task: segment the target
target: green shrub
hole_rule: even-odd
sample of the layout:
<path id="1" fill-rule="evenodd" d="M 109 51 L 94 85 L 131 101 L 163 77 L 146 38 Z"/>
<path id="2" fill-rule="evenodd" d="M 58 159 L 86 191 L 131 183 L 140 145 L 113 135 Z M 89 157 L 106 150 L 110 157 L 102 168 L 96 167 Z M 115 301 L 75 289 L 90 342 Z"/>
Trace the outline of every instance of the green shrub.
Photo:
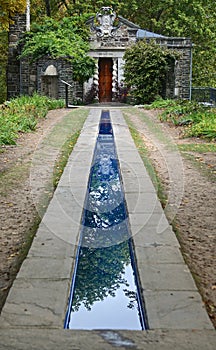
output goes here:
<path id="1" fill-rule="evenodd" d="M 159 98 L 155 100 L 150 104 L 148 105 L 143 106 L 147 109 L 162 109 L 174 106 L 176 105 L 176 100 L 170 99 L 165 99 Z"/>
<path id="2" fill-rule="evenodd" d="M 64 101 L 60 100 L 53 100 L 45 96 L 41 96 L 35 93 L 32 97 L 27 96 L 23 96 L 16 98 L 4 103 L 1 107 L 0 112 L 0 145 L 5 145 L 16 144 L 16 140 L 20 132 L 26 133 L 35 130 L 37 125 L 38 119 L 46 116 L 48 110 L 64 107 Z"/>
<path id="3" fill-rule="evenodd" d="M 124 57 L 125 62 L 124 71 L 125 82 L 127 86 L 131 88 L 130 92 L 136 103 L 151 103 L 158 96 L 162 96 L 166 80 L 166 76 L 169 70 L 174 66 L 174 62 L 178 55 L 175 51 L 161 47 L 153 41 L 149 42 L 144 41 L 140 41 L 126 50 Z"/>
<path id="4" fill-rule="evenodd" d="M 211 139 L 211 140 L 216 139 L 216 108 L 207 107 L 201 104 L 195 102 L 191 102 L 186 100 L 181 100 L 179 101 L 174 101 L 174 104 L 169 106 L 161 113 L 160 118 L 162 121 L 166 121 L 171 123 L 177 126 L 183 127 L 183 136 L 188 137 L 199 137 Z"/>

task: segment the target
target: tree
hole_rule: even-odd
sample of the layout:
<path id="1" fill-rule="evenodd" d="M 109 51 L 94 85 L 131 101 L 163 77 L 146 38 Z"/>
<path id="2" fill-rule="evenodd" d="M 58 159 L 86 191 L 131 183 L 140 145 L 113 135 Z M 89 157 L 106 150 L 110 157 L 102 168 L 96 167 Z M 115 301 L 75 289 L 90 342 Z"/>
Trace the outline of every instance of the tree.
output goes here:
<path id="1" fill-rule="evenodd" d="M 86 40 L 88 36 L 87 28 L 81 29 L 82 25 L 77 24 L 85 20 L 78 17 L 72 18 L 65 18 L 61 21 L 56 21 L 52 19 L 47 19 L 43 25 L 35 25 L 30 32 L 25 34 L 24 38 L 22 40 L 22 44 L 24 45 L 20 58 L 29 57 L 31 61 L 35 61 L 41 57 L 49 55 L 51 57 L 55 59 L 63 57 L 72 62 L 73 68 L 73 79 L 82 83 L 87 80 L 93 75 L 95 67 L 95 61 L 88 55 L 89 47 L 88 41 Z"/>
<path id="2" fill-rule="evenodd" d="M 39 23 L 47 15 L 58 20 L 66 16 L 79 16 L 84 14 L 89 15 L 96 13 L 102 5 L 111 6 L 119 14 L 139 25 L 141 28 L 169 36 L 181 36 L 190 37 L 194 43 L 193 58 L 193 85 L 207 85 L 216 86 L 216 62 L 215 58 L 216 48 L 216 21 L 215 0 L 126 0 L 110 0 L 105 3 L 104 0 L 75 0 L 71 1 L 65 0 L 31 0 L 31 18 Z M 2 4 L 10 3 L 15 4 L 25 3 L 25 0 L 2 0 Z"/>
<path id="3" fill-rule="evenodd" d="M 120 1 L 118 9 L 123 15 L 138 24 L 145 29 L 169 36 L 179 36 L 190 37 L 194 43 L 193 62 L 193 84 L 207 86 L 209 85 L 216 86 L 216 77 L 215 73 L 216 69 L 216 62 L 215 58 L 216 50 L 216 21 L 215 0 L 160 0 L 156 1 L 148 0 L 132 0 L 129 6 L 127 1 Z M 130 9 L 130 5 L 133 10 L 132 12 Z"/>
<path id="4" fill-rule="evenodd" d="M 21 13 L 25 13 L 27 2 L 26 0 L 1 0 L 0 7 L 0 29 L 7 30 L 9 29 L 9 25 L 14 22 L 13 21 L 12 19 L 16 14 Z"/>
<path id="5" fill-rule="evenodd" d="M 131 47 L 126 50 L 124 57 L 125 61 L 124 70 L 125 82 L 131 89 L 131 94 L 135 100 L 136 103 L 142 103 L 151 102 L 158 96 L 162 94 L 162 89 L 165 83 L 166 74 L 177 56 L 177 53 L 171 50 L 161 47 L 154 42 L 148 43 L 144 41 L 140 41 Z"/>
<path id="6" fill-rule="evenodd" d="M 45 2 L 46 11 L 46 15 L 49 17 L 51 17 L 51 13 L 50 0 L 44 0 Z"/>

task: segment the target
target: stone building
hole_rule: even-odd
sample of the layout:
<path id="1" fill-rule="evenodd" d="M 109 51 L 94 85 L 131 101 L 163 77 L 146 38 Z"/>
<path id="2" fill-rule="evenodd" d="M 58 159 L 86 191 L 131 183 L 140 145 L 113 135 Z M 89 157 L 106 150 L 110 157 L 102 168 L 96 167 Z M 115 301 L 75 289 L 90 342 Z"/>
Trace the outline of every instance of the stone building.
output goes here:
<path id="1" fill-rule="evenodd" d="M 102 7 L 96 16 L 90 18 L 87 22 L 91 29 L 90 44 L 90 50 L 89 55 L 95 59 L 95 75 L 81 87 L 73 81 L 73 67 L 67 60 L 63 58 L 55 60 L 49 57 L 44 57 L 31 65 L 27 59 L 21 60 L 18 59 L 20 49 L 17 43 L 21 35 L 26 29 L 26 15 L 16 16 L 14 25 L 11 26 L 9 36 L 9 58 L 7 82 L 8 94 L 8 98 L 23 94 L 31 94 L 36 91 L 54 98 L 65 98 L 65 82 L 67 82 L 69 87 L 69 99 L 82 99 L 87 102 L 94 100 L 101 102 L 119 101 L 119 89 L 124 79 L 124 54 L 125 50 L 138 40 L 144 39 L 149 40 L 154 39 L 159 45 L 178 50 L 181 54 L 179 59 L 170 69 L 164 89 L 163 93 L 163 97 L 171 98 L 176 97 L 186 99 L 191 99 L 192 53 L 192 44 L 190 39 L 175 37 L 167 37 L 141 29 L 140 27 L 120 16 L 117 18 L 111 7 Z"/>

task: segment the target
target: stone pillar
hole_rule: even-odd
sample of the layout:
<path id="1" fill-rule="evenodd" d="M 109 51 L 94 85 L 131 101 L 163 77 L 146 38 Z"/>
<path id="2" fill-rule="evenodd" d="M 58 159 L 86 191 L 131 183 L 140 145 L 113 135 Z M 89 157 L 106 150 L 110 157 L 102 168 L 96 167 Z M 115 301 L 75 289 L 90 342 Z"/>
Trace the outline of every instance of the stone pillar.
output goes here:
<path id="1" fill-rule="evenodd" d="M 117 96 L 117 91 L 118 75 L 118 60 L 117 58 L 113 58 L 113 67 L 112 84 L 112 92 L 113 100 L 116 100 Z"/>
<path id="2" fill-rule="evenodd" d="M 93 78 L 93 83 L 95 90 L 95 98 L 98 102 L 99 98 L 99 58 L 95 58 L 95 72 Z"/>
<path id="3" fill-rule="evenodd" d="M 20 61 L 18 57 L 20 53 L 20 48 L 18 45 L 19 40 L 21 39 L 22 35 L 26 30 L 26 14 L 20 14 L 22 15 L 17 15 L 13 18 L 14 22 L 11 26 L 10 24 L 9 33 L 8 58 L 7 79 L 7 98 L 9 99 L 13 97 L 19 96 L 22 91 L 20 75 L 21 73 L 21 65 Z"/>

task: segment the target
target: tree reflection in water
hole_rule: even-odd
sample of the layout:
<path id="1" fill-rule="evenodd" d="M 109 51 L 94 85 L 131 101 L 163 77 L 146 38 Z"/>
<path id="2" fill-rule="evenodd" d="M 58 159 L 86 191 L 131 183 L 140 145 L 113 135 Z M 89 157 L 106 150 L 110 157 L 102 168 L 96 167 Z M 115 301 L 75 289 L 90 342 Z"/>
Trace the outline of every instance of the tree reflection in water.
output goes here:
<path id="1" fill-rule="evenodd" d="M 122 244 L 104 248 L 92 248 L 82 247 L 80 252 L 75 287 L 72 310 L 77 311 L 82 303 L 89 311 L 92 305 L 97 301 L 101 301 L 109 295 L 115 297 L 115 291 L 122 285 L 129 287 L 127 281 L 124 277 L 125 266 L 130 263 L 130 258 L 128 246 L 128 242 L 120 243 Z"/>
<path id="2" fill-rule="evenodd" d="M 120 177 L 118 162 L 116 154 L 111 125 L 107 118 L 102 118 L 101 122 L 89 179 L 89 184 L 85 208 L 83 216 L 83 224 L 81 234 L 81 239 L 76 268 L 76 274 L 71 293 L 71 308 L 68 312 L 69 316 L 69 325 L 73 314 L 84 308 L 90 311 L 95 303 L 109 299 L 110 296 L 119 300 L 117 296 L 116 298 L 117 293 L 123 295 L 124 300 L 122 308 L 115 307 L 122 315 L 122 319 L 126 317 L 122 309 L 132 310 L 136 309 L 136 314 L 135 318 L 139 320 L 140 314 L 137 299 L 137 291 L 134 278 L 134 272 L 131 264 L 130 247 L 130 236 L 128 226 L 128 220 L 124 197 Z M 132 280 L 128 284 L 128 279 Z M 138 322 L 140 328 L 140 319 Z"/>

